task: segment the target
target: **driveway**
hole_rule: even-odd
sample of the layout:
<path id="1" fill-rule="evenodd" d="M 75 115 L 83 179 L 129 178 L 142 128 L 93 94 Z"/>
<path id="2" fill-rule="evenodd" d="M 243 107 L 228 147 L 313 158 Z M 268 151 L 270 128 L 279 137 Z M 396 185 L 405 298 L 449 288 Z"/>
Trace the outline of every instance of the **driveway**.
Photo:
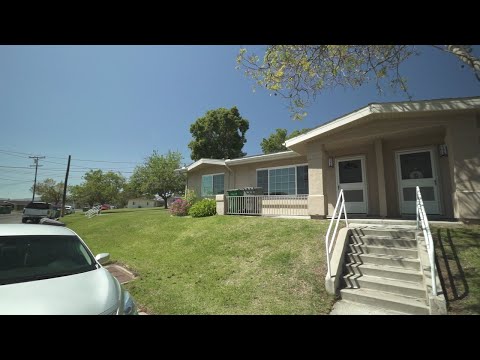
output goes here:
<path id="1" fill-rule="evenodd" d="M 0 224 L 20 224 L 22 219 L 22 213 L 20 212 L 13 212 L 15 213 L 7 214 L 0 214 Z"/>

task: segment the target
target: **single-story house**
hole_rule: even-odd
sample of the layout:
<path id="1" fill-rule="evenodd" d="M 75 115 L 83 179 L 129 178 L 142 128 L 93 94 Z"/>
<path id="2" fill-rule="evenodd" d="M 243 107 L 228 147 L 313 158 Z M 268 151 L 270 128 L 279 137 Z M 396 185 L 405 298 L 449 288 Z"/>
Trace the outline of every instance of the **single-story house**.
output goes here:
<path id="1" fill-rule="evenodd" d="M 287 151 L 272 154 L 252 156 L 234 159 L 201 159 L 182 169 L 187 173 L 187 187 L 203 197 L 225 194 L 230 189 L 249 187 L 262 187 L 263 204 L 253 208 L 260 214 L 266 215 L 276 213 L 281 214 L 282 209 L 296 209 L 295 215 L 308 215 L 315 219 L 332 216 L 340 189 L 344 191 L 347 213 L 362 216 L 397 218 L 415 216 L 416 186 L 420 187 L 427 214 L 437 218 L 480 220 L 480 97 L 459 98 L 385 103 L 373 103 L 322 125 L 306 133 L 286 141 Z M 237 208 L 225 205 L 226 213 L 238 213 Z M 240 197 L 226 197 L 226 202 L 238 202 Z M 222 196 L 217 196 L 217 201 L 222 201 Z M 245 201 L 243 207 L 249 207 Z"/>
<path id="2" fill-rule="evenodd" d="M 21 199 L 0 199 L 0 201 L 5 202 L 12 204 L 14 206 L 12 210 L 18 211 L 22 211 L 25 207 L 25 206 L 29 204 L 32 200 L 31 198 L 25 198 Z M 40 197 L 35 197 L 35 201 L 42 201 Z"/>
<path id="3" fill-rule="evenodd" d="M 128 200 L 127 208 L 143 208 L 158 207 L 163 206 L 164 202 L 163 200 L 161 201 L 155 199 L 145 198 L 136 198 Z"/>

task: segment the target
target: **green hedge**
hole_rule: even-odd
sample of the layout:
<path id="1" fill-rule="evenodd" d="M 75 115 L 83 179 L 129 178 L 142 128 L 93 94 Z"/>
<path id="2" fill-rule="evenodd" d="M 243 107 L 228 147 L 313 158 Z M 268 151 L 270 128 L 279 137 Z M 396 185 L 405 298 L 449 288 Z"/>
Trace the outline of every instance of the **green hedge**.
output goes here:
<path id="1" fill-rule="evenodd" d="M 216 214 L 216 201 L 213 199 L 204 199 L 200 201 L 199 201 L 192 205 L 190 209 L 189 210 L 189 215 L 193 217 L 202 217 L 211 216 Z"/>

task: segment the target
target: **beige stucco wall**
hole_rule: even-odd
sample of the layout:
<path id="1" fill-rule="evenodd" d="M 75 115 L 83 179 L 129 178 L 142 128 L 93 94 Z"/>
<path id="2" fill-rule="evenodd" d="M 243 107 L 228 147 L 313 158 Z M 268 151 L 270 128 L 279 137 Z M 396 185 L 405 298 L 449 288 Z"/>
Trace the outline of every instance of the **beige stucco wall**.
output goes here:
<path id="1" fill-rule="evenodd" d="M 480 113 L 474 114 L 466 114 L 449 123 L 446 137 L 449 154 L 448 158 L 450 171 L 453 171 L 452 182 L 452 192 L 454 212 L 456 218 L 465 219 L 480 219 Z"/>
<path id="2" fill-rule="evenodd" d="M 352 128 L 345 132 L 345 137 L 338 134 L 307 143 L 308 152 L 319 148 L 323 145 L 325 152 L 325 159 L 332 157 L 336 159 L 344 157 L 365 156 L 367 188 L 367 211 L 369 216 L 380 216 L 380 197 L 383 193 L 379 190 L 381 185 L 385 187 L 387 217 L 400 217 L 397 181 L 397 174 L 395 152 L 399 150 L 406 150 L 429 147 L 434 149 L 433 153 L 437 166 L 439 179 L 440 205 L 444 216 L 453 218 L 452 185 L 448 157 L 438 157 L 438 145 L 445 143 L 446 129 L 449 123 L 458 122 L 460 117 L 447 117 L 443 115 L 436 122 L 432 117 L 391 119 L 377 119 L 363 124 L 357 128 Z M 333 214 L 337 196 L 337 189 L 335 168 L 331 168 L 324 164 L 324 193 L 329 217 Z M 377 163 L 383 159 L 384 177 L 384 185 L 379 183 L 379 177 L 377 173 Z M 378 149 L 382 150 L 382 157 L 377 157 L 375 146 L 376 140 Z M 310 175 L 310 187 L 314 186 L 315 179 Z M 471 149 L 471 143 L 465 147 Z M 472 168 L 471 164 L 465 167 Z M 314 194 L 310 190 L 310 195 Z"/>
<path id="3" fill-rule="evenodd" d="M 204 175 L 219 174 L 224 173 L 224 183 L 225 191 L 231 187 L 231 178 L 230 173 L 226 166 L 218 165 L 207 165 L 205 166 L 201 165 L 198 169 L 188 172 L 187 179 L 187 188 L 194 191 L 199 198 L 201 195 L 201 190 L 202 176 Z"/>
<path id="4" fill-rule="evenodd" d="M 306 154 L 297 158 L 232 166 L 233 174 L 225 166 L 206 166 L 188 174 L 188 187 L 200 194 L 201 174 L 225 173 L 225 190 L 250 186 L 256 186 L 256 169 L 275 167 L 297 164 L 309 164 L 309 181 L 308 214 L 314 216 L 332 215 L 337 196 L 335 168 L 328 167 L 328 157 L 336 158 L 362 155 L 365 157 L 368 207 L 368 216 L 381 216 L 381 212 L 389 217 L 400 217 L 395 151 L 422 148 L 433 148 L 434 160 L 437 166 L 438 183 L 442 215 L 449 218 L 480 219 L 480 113 L 466 112 L 451 113 L 443 112 L 427 113 L 417 116 L 413 114 L 405 114 L 381 118 L 377 117 L 359 122 L 357 126 L 350 125 L 343 131 L 339 131 L 305 143 Z M 446 143 L 448 147 L 448 157 L 439 157 L 437 145 Z M 384 167 L 384 178 L 379 177 L 377 170 L 377 162 Z M 377 150 L 382 150 L 382 156 L 378 156 Z M 385 196 L 383 204 L 379 197 Z"/>

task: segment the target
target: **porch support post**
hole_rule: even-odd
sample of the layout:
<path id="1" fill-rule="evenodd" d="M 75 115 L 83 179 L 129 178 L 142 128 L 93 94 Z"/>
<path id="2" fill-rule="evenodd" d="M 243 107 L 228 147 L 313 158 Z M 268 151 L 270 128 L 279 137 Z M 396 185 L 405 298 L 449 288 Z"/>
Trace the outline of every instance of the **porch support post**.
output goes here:
<path id="1" fill-rule="evenodd" d="M 325 218 L 327 214 L 327 202 L 324 183 L 326 156 L 323 144 L 315 143 L 309 143 L 307 146 L 308 170 L 309 187 L 308 206 L 308 214 L 313 217 L 320 217 Z"/>
<path id="2" fill-rule="evenodd" d="M 377 191 L 379 203 L 379 214 L 382 218 L 387 216 L 387 202 L 386 197 L 385 174 L 384 170 L 383 149 L 382 139 L 375 139 L 374 143 L 375 147 L 376 160 L 377 176 Z"/>
<path id="3" fill-rule="evenodd" d="M 451 126 L 447 126 L 446 129 L 445 144 L 447 145 L 448 153 L 449 171 L 451 178 L 451 188 L 452 186 L 451 200 L 453 208 L 453 214 L 454 218 L 458 219 L 460 218 L 459 203 L 457 190 L 458 186 L 457 182 L 458 176 L 456 173 L 455 163 L 454 142 L 454 133 L 453 135 L 454 130 Z"/>
<path id="4" fill-rule="evenodd" d="M 223 194 L 219 194 L 217 195 L 216 196 L 216 210 L 218 215 L 226 215 L 227 213 L 227 199 L 225 195 Z"/>

